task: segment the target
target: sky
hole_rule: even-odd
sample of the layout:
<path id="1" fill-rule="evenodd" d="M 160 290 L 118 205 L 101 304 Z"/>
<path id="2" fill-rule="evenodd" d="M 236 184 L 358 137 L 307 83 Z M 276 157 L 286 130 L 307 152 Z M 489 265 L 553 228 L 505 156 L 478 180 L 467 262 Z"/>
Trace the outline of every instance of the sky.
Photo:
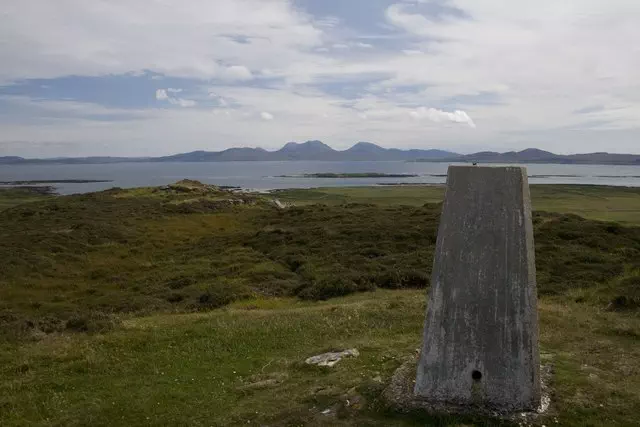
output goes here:
<path id="1" fill-rule="evenodd" d="M 39 157 L 106 155 L 123 156 L 156 156 L 196 150 L 219 150 L 240 146 L 276 149 L 290 141 L 321 140 L 339 150 L 364 140 L 390 148 L 435 148 L 467 153 L 486 150 L 507 151 L 535 147 L 559 153 L 607 151 L 640 153 L 640 0 L 213 0 L 24 0 L 4 2 L 0 12 L 0 155 Z"/>

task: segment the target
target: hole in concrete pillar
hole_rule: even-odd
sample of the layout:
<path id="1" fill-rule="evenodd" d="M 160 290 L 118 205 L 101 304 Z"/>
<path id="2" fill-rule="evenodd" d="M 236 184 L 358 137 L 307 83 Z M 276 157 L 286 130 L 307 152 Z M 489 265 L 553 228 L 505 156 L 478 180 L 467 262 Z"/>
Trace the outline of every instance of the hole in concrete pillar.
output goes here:
<path id="1" fill-rule="evenodd" d="M 472 379 L 475 381 L 480 381 L 482 377 L 482 373 L 480 371 L 476 370 L 475 370 L 473 371 L 472 372 Z"/>

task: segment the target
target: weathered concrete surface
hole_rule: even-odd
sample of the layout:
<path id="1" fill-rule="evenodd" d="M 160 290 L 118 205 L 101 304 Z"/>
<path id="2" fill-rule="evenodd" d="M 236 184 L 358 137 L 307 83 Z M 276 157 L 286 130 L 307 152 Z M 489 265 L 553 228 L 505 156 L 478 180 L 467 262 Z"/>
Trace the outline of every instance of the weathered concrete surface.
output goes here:
<path id="1" fill-rule="evenodd" d="M 406 358 L 402 364 L 394 373 L 382 394 L 382 401 L 388 409 L 401 413 L 424 412 L 434 415 L 477 415 L 516 422 L 520 425 L 535 425 L 534 421 L 542 415 L 547 416 L 555 413 L 557 409 L 552 406 L 551 398 L 553 391 L 551 387 L 554 369 L 551 357 L 543 361 L 540 367 L 541 393 L 541 401 L 539 407 L 532 409 L 510 411 L 499 408 L 465 404 L 455 404 L 446 402 L 425 400 L 414 395 L 415 380 L 415 374 L 419 356 L 413 355 Z"/>
<path id="2" fill-rule="evenodd" d="M 539 406 L 541 397 L 539 363 L 537 306 L 533 236 L 529 190 L 526 169 L 519 167 L 495 167 L 451 166 L 448 173 L 447 188 L 438 235 L 430 295 L 425 325 L 423 345 L 418 366 L 414 392 L 416 397 L 434 402 L 479 406 L 504 411 L 533 410 Z"/>

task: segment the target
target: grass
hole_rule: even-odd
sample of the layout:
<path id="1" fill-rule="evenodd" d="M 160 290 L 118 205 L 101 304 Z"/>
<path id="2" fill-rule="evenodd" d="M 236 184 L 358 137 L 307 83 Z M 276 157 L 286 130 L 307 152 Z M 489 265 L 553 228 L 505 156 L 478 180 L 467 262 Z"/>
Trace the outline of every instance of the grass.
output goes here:
<path id="1" fill-rule="evenodd" d="M 299 205 L 319 203 L 333 205 L 347 203 L 367 203 L 379 205 L 395 205 L 420 206 L 426 203 L 439 203 L 444 199 L 444 186 L 426 186 L 385 186 L 351 187 L 333 187 L 309 189 L 297 189 L 277 190 L 272 193 L 283 202 L 290 202 Z"/>
<path id="2" fill-rule="evenodd" d="M 302 177 L 313 178 L 400 178 L 415 177 L 420 176 L 415 174 L 391 174 L 371 172 L 359 173 L 332 173 L 326 172 L 324 173 L 319 173 L 303 174 Z M 291 176 L 283 175 L 282 177 L 294 177 L 296 176 Z"/>
<path id="3" fill-rule="evenodd" d="M 60 198 L 18 206 L 0 213 L 3 226 L 0 236 L 5 244 L 0 247 L 0 335 L 22 337 L 68 329 L 98 331 L 111 326 L 113 314 L 200 311 L 223 306 L 233 301 L 256 296 L 297 296 L 304 299 L 319 300 L 375 289 L 426 288 L 429 283 L 440 208 L 436 203 L 419 206 L 360 204 L 308 205 L 279 209 L 260 196 L 249 196 L 208 188 L 185 191 L 174 186 L 163 189 L 118 190 Z M 538 287 L 540 294 L 582 299 L 593 306 L 632 309 L 640 303 L 639 295 L 628 292 L 640 270 L 640 228 L 587 220 L 577 216 L 538 212 L 534 217 L 538 263 Z"/>
<path id="4" fill-rule="evenodd" d="M 18 205 L 0 212 L 0 370 L 0 425 L 452 425 L 501 424 L 496 419 L 432 418 L 389 413 L 379 400 L 380 391 L 402 359 L 419 347 L 440 205 L 442 187 L 382 187 L 278 191 L 277 198 L 297 206 L 278 210 L 268 196 L 239 194 L 185 180 L 177 185 L 59 197 Z M 640 406 L 640 228 L 628 224 L 595 221 L 567 213 L 574 206 L 590 206 L 592 216 L 606 215 L 606 209 L 632 209 L 638 202 L 632 190 L 584 187 L 566 189 L 533 187 L 534 205 L 565 213 L 539 212 L 534 213 L 542 349 L 555 365 L 554 411 L 539 424 L 584 426 L 634 425 Z M 307 357 L 327 350 L 358 347 L 361 357 L 345 360 L 332 369 L 313 369 L 301 363 Z"/>
<path id="5" fill-rule="evenodd" d="M 613 221 L 630 224 L 640 224 L 640 188 L 563 185 L 531 185 L 533 209 L 543 211 L 577 214 L 586 218 L 607 221 Z M 397 204 L 412 206 L 419 206 L 425 203 L 437 203 L 443 200 L 445 188 L 439 185 L 408 185 L 404 186 L 349 187 L 279 190 L 275 193 L 280 200 L 305 204 L 321 203 L 328 204 L 339 204 L 347 202 L 356 202 L 373 203 L 382 205 Z"/>
<path id="6" fill-rule="evenodd" d="M 0 211 L 22 204 L 43 200 L 54 196 L 48 194 L 47 187 L 42 188 L 26 187 L 0 187 Z"/>
<path id="7" fill-rule="evenodd" d="M 400 291 L 381 290 L 313 303 L 288 298 L 273 300 L 254 299 L 205 313 L 161 315 L 129 319 L 111 333 L 94 335 L 64 333 L 26 344 L 2 348 L 2 376 L 0 406 L 4 425 L 273 425 L 375 426 L 462 425 L 499 425 L 496 420 L 450 417 L 435 418 L 397 415 L 386 412 L 378 394 L 402 360 L 419 346 L 425 306 L 425 291 Z M 553 413 L 540 420 L 540 424 L 570 426 L 633 426 L 640 407 L 640 347 L 636 346 L 640 330 L 640 319 L 615 312 L 594 312 L 588 306 L 574 302 L 558 303 L 542 299 L 540 306 L 541 343 L 545 358 L 552 358 L 556 369 Z M 311 368 L 301 363 L 305 358 L 331 349 L 359 348 L 361 357 L 344 360 L 332 369 Z"/>

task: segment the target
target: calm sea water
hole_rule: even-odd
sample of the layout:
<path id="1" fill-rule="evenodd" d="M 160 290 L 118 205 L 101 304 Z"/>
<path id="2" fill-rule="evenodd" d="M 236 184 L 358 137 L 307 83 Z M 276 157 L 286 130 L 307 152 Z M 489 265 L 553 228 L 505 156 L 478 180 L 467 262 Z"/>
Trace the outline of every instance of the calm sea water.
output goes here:
<path id="1" fill-rule="evenodd" d="M 131 163 L 92 165 L 1 165 L 0 170 L 0 181 L 71 179 L 108 180 L 113 182 L 76 184 L 55 184 L 58 193 L 67 194 L 97 191 L 115 187 L 129 188 L 133 187 L 166 185 L 185 178 L 194 179 L 206 183 L 260 190 L 284 188 L 303 188 L 329 186 L 364 186 L 385 183 L 445 183 L 448 163 L 410 163 L 398 161 L 378 162 L 285 161 L 281 162 L 142 163 Z M 640 166 L 586 165 L 534 164 L 527 166 L 531 184 L 591 184 L 640 187 Z M 298 175 L 323 172 L 344 173 L 373 172 L 391 174 L 416 174 L 420 176 L 408 178 L 382 178 L 330 179 L 297 177 L 283 178 L 278 175 Z"/>

